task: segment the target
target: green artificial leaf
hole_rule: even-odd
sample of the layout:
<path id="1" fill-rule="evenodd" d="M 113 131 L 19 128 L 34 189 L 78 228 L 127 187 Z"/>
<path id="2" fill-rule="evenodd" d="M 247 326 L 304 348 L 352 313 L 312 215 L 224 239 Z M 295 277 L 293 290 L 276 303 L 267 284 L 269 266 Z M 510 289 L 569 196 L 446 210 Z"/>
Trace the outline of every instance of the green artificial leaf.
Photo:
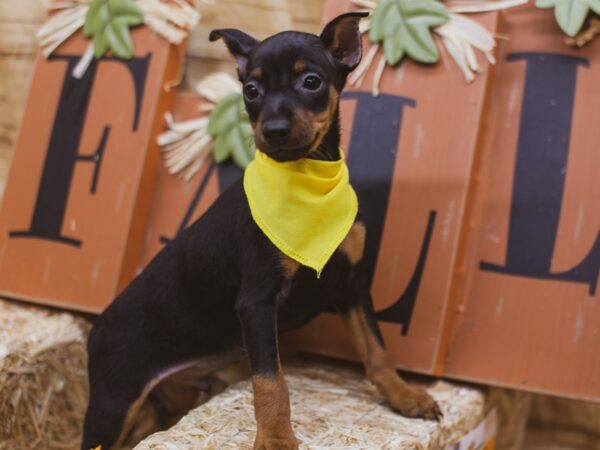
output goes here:
<path id="1" fill-rule="evenodd" d="M 600 0 L 536 0 L 535 4 L 539 8 L 554 8 L 555 17 L 558 24 L 565 33 L 570 36 L 575 36 L 581 29 L 591 8 L 595 13 L 600 14 Z"/>
<path id="2" fill-rule="evenodd" d="M 448 21 L 449 15 L 443 4 L 435 0 L 381 0 L 373 12 L 371 21 L 370 34 L 371 41 L 382 43 L 384 54 L 388 65 L 397 65 L 405 55 L 420 63 L 436 63 L 439 58 L 439 53 L 431 33 L 430 28 L 442 25 Z"/>
<path id="3" fill-rule="evenodd" d="M 238 115 L 237 103 L 243 101 L 241 94 L 235 93 L 227 96 L 220 100 L 215 106 L 211 112 L 208 127 L 208 132 L 213 136 L 215 136 L 230 128 L 238 119 Z"/>
<path id="4" fill-rule="evenodd" d="M 229 95 L 218 102 L 210 114 L 208 126 L 208 133 L 212 136 L 214 141 L 213 152 L 214 160 L 218 163 L 222 163 L 231 157 L 238 166 L 243 169 L 253 160 L 255 151 L 253 137 L 253 132 L 244 103 L 242 94 L 236 93 Z"/>
<path id="5" fill-rule="evenodd" d="M 83 30 L 84 36 L 89 38 L 93 36 L 94 50 L 94 54 L 96 58 L 100 58 L 110 49 L 118 58 L 129 59 L 133 56 L 133 44 L 129 29 L 133 26 L 143 23 L 143 14 L 134 0 L 92 0 L 89 7 L 85 20 Z"/>

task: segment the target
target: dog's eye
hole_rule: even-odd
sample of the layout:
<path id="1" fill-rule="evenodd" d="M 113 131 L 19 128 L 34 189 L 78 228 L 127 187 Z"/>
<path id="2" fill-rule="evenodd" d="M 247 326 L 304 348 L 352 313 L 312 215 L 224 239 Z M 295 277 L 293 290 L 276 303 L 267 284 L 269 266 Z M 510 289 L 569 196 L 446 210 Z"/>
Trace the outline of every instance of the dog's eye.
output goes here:
<path id="1" fill-rule="evenodd" d="M 304 79 L 303 84 L 303 88 L 311 91 L 315 91 L 319 89 L 322 83 L 321 79 L 315 75 L 309 75 Z"/>
<path id="2" fill-rule="evenodd" d="M 244 94 L 247 100 L 250 101 L 255 100 L 259 95 L 259 91 L 257 87 L 253 84 L 250 83 L 245 85 L 244 90 Z"/>

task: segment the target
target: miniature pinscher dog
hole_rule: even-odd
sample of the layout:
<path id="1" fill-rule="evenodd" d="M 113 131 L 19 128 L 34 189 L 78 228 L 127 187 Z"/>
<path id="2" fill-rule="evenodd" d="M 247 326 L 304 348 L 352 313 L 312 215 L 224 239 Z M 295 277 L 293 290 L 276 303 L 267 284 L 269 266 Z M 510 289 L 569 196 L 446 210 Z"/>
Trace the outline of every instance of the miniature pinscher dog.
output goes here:
<path id="1" fill-rule="evenodd" d="M 290 423 L 290 403 L 278 351 L 278 334 L 300 327 L 332 304 L 345 322 L 368 376 L 395 411 L 406 416 L 437 420 L 442 413 L 428 393 L 409 386 L 400 378 L 385 351 L 361 265 L 366 229 L 359 217 L 318 278 L 314 271 L 283 255 L 254 223 L 241 181 L 224 192 L 200 218 L 163 249 L 96 320 L 88 341 L 90 398 L 84 426 L 82 450 L 117 448 L 174 423 L 193 406 L 199 390 L 206 389 L 211 372 L 247 356 L 251 369 L 257 431 L 254 449 L 294 449 L 299 447 Z M 222 39 L 235 59 L 257 147 L 277 162 L 306 158 L 340 160 L 339 98 L 347 77 L 361 60 L 361 40 L 358 25 L 365 13 L 347 13 L 326 24 L 320 36 L 299 32 L 282 32 L 260 42 L 235 28 L 211 31 L 210 40 Z"/>

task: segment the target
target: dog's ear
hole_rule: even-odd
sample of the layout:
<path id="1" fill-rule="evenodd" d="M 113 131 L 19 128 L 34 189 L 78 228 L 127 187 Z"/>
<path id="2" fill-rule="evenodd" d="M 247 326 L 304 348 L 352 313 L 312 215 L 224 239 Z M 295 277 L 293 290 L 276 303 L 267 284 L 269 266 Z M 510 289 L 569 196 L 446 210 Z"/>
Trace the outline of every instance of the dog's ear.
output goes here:
<path id="1" fill-rule="evenodd" d="M 358 65 L 361 59 L 362 54 L 361 43 L 361 38 L 359 30 L 359 23 L 361 19 L 370 15 L 365 12 L 354 12 L 340 15 L 327 24 L 323 30 L 320 37 L 325 47 L 332 55 L 335 61 L 345 70 L 349 72 L 355 69 Z"/>
<path id="2" fill-rule="evenodd" d="M 241 77 L 245 70 L 249 54 L 259 43 L 255 38 L 237 29 L 218 29 L 211 31 L 209 37 L 210 42 L 215 41 L 222 37 L 229 51 L 234 57 L 238 66 L 238 72 Z"/>

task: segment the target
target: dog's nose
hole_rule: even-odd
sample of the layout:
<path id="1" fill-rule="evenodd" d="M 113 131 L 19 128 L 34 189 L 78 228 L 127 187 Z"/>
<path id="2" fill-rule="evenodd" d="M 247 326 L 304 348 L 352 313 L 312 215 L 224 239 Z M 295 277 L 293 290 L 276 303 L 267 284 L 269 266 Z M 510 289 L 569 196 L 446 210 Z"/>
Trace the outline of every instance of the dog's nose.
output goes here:
<path id="1" fill-rule="evenodd" d="M 262 125 L 262 131 L 265 139 L 269 144 L 274 146 L 282 144 L 286 142 L 289 137 L 291 133 L 291 126 L 289 122 L 285 120 L 274 120 L 266 122 Z"/>

